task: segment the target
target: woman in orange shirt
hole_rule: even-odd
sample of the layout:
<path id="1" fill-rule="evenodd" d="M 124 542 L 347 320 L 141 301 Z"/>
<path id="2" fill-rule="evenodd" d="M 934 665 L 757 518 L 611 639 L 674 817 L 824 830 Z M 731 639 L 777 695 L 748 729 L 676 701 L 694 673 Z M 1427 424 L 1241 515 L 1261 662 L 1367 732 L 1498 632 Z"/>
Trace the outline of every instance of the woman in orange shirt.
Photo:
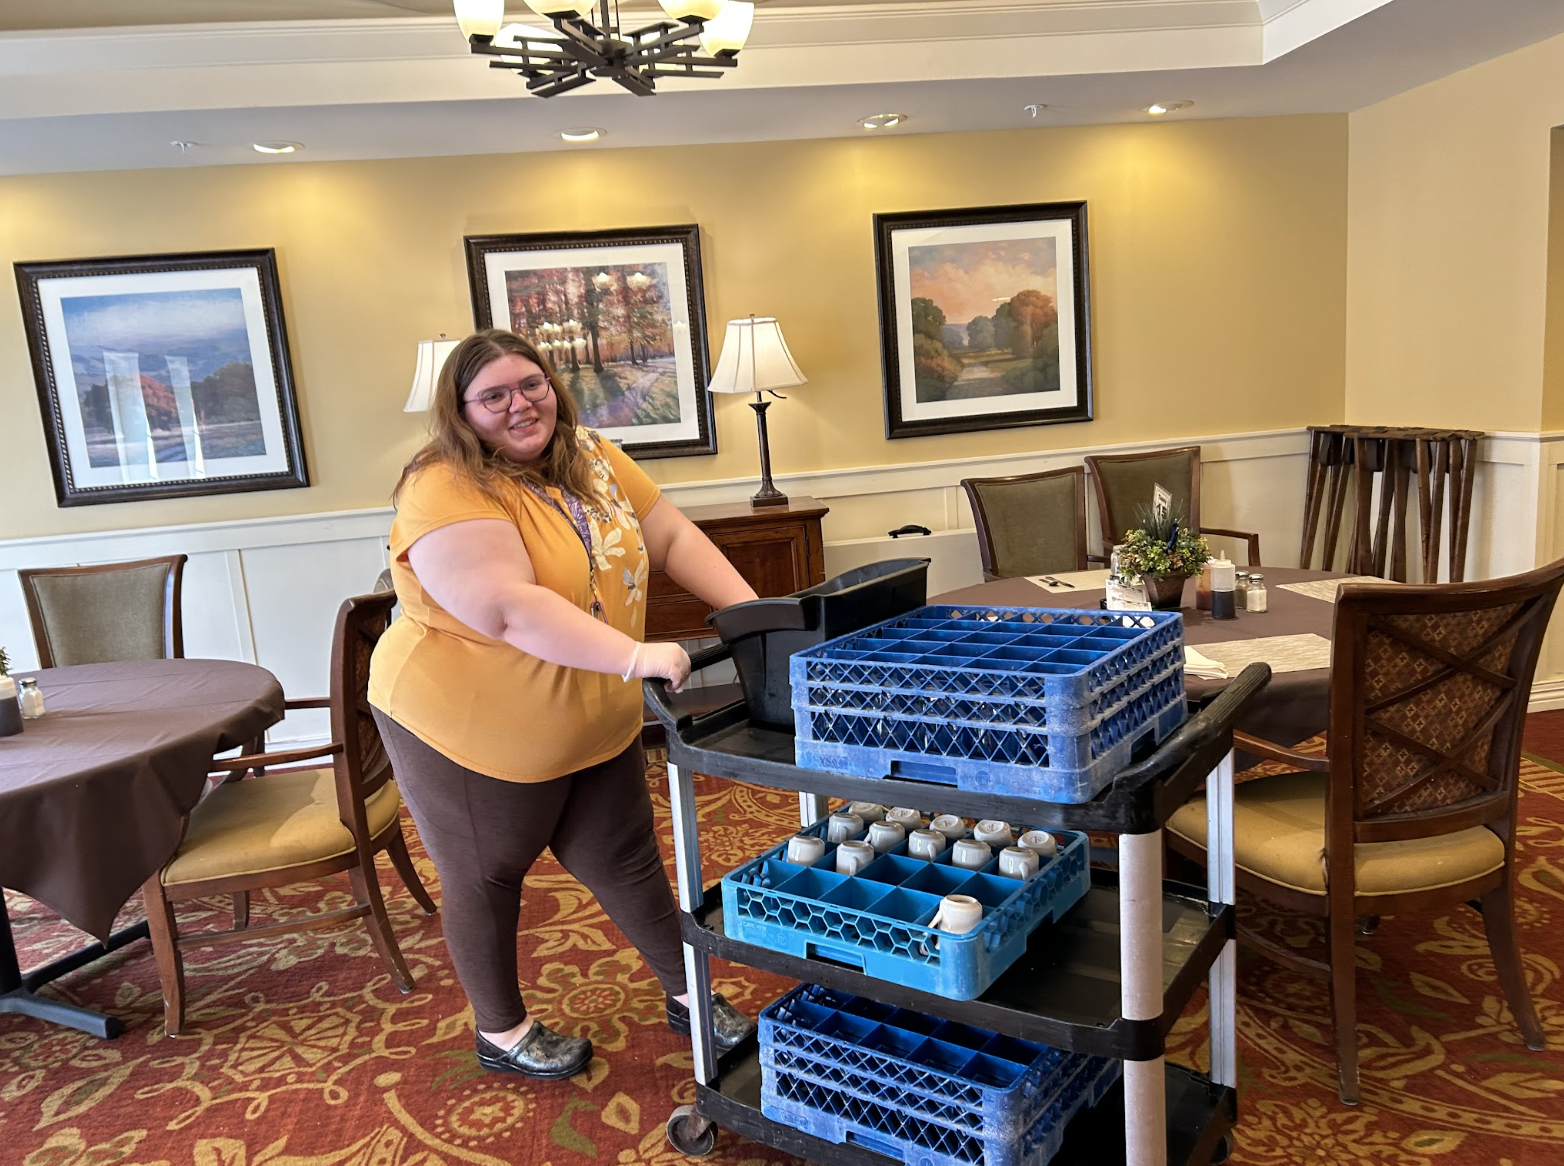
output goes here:
<path id="1" fill-rule="evenodd" d="M 655 837 L 640 743 L 642 677 L 666 677 L 676 690 L 689 675 L 689 658 L 678 644 L 643 644 L 648 572 L 657 569 L 715 608 L 755 598 L 754 592 L 702 533 L 673 507 L 632 460 L 600 435 L 577 424 L 577 408 L 535 346 L 511 333 L 493 329 L 470 336 L 453 351 L 441 371 L 431 408 L 432 440 L 409 462 L 396 489 L 391 571 L 403 614 L 382 637 L 371 662 L 370 699 L 402 792 L 441 880 L 446 944 L 475 1013 L 478 1059 L 485 1068 L 543 1078 L 568 1078 L 591 1061 L 590 1041 L 555 1033 L 526 1014 L 517 980 L 516 939 L 523 876 L 545 846 L 585 885 L 646 959 L 668 993 L 668 1023 L 689 1033 L 679 922 Z M 733 1047 L 754 1024 L 717 996 L 714 1000 L 718 1046 Z"/>

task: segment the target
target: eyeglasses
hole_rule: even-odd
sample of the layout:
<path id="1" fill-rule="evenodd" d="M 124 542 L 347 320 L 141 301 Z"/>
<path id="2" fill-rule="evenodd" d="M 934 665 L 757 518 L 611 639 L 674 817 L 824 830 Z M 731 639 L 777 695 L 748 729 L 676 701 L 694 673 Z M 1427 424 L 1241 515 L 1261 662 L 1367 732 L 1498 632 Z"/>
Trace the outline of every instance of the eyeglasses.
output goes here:
<path id="1" fill-rule="evenodd" d="M 499 414 L 509 409 L 515 393 L 519 392 L 528 402 L 537 403 L 543 401 L 548 395 L 552 387 L 551 382 L 545 377 L 535 377 L 526 381 L 506 386 L 494 386 L 484 390 L 474 397 L 463 400 L 465 404 L 480 404 L 491 413 Z"/>

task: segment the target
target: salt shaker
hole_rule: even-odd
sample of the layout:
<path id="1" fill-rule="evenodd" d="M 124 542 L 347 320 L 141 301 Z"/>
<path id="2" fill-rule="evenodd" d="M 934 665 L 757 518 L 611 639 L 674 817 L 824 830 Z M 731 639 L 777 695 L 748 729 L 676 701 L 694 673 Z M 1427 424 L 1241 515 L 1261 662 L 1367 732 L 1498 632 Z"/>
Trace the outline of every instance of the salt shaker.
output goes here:
<path id="1" fill-rule="evenodd" d="M 45 703 L 43 694 L 39 688 L 37 678 L 25 677 L 18 681 L 20 688 L 17 701 L 22 719 L 39 719 L 45 714 Z"/>
<path id="2" fill-rule="evenodd" d="M 1268 611 L 1268 601 L 1262 574 L 1258 573 L 1251 573 L 1249 580 L 1249 584 L 1246 596 L 1246 611 L 1263 613 Z"/>

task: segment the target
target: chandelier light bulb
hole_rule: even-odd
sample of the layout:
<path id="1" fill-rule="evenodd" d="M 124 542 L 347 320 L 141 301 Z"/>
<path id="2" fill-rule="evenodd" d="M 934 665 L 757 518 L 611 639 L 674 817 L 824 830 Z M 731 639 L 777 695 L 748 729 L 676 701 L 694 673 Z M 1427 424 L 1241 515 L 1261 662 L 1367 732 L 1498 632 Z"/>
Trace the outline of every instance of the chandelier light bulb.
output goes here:
<path id="1" fill-rule="evenodd" d="M 718 14 L 704 23 L 699 39 L 703 48 L 710 54 L 727 51 L 736 53 L 742 49 L 752 29 L 755 5 L 745 0 L 729 0 Z"/>
<path id="2" fill-rule="evenodd" d="M 504 0 L 454 0 L 454 7 L 460 30 L 464 37 L 482 36 L 493 37 L 499 32 L 504 16 Z"/>
<path id="3" fill-rule="evenodd" d="M 725 0 L 658 0 L 667 15 L 676 20 L 695 20 L 708 21 L 714 19 L 725 6 Z"/>
<path id="4" fill-rule="evenodd" d="M 611 287 L 613 280 L 611 275 L 605 271 L 601 271 L 591 279 L 595 288 L 600 291 L 604 291 Z"/>

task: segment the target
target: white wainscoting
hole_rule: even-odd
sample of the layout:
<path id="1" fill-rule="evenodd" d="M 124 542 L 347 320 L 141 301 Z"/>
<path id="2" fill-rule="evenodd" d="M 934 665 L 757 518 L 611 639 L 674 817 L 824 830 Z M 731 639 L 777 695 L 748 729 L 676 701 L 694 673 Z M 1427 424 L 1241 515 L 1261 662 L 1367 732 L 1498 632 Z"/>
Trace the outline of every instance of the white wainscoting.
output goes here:
<path id="1" fill-rule="evenodd" d="M 331 628 L 342 597 L 368 591 L 385 564 L 385 538 L 393 512 L 375 510 L 0 541 L 0 638 L 20 670 L 37 664 L 15 573 L 20 567 L 86 564 L 187 553 L 183 612 L 187 655 L 252 661 L 273 670 L 290 696 L 324 694 Z M 964 477 L 1016 474 L 1076 464 L 1094 448 L 838 470 L 781 477 L 779 484 L 788 494 L 814 496 L 832 508 L 824 523 L 828 575 L 880 558 L 929 556 L 932 594 L 981 581 L 973 523 L 959 481 Z M 1504 434 L 1486 441 L 1475 493 L 1468 578 L 1509 573 L 1564 552 L 1564 436 Z M 1266 562 L 1290 565 L 1296 562 L 1308 439 L 1301 429 L 1186 439 L 1203 447 L 1202 512 L 1209 522 L 1259 531 Z M 679 507 L 745 500 L 755 485 L 749 480 L 668 484 L 664 492 Z M 272 742 L 319 741 L 327 736 L 323 712 L 294 713 L 271 733 Z M 1539 673 L 1538 697 L 1564 708 L 1564 652 L 1551 646 Z M 934 533 L 891 540 L 886 532 L 911 522 L 927 527 Z M 1158 447 L 1161 442 L 1096 448 L 1106 453 Z M 1094 502 L 1089 539 L 1098 541 Z"/>

